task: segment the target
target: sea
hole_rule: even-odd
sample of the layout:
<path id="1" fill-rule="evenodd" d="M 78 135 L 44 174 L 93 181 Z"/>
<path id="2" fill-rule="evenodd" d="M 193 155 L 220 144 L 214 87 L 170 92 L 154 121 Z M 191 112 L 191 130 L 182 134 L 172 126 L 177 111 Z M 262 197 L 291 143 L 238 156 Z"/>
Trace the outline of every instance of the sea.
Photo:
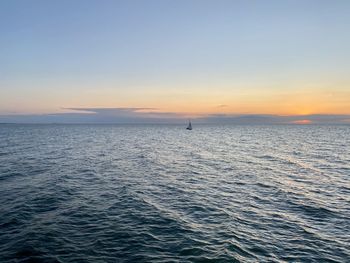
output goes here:
<path id="1" fill-rule="evenodd" d="M 0 263 L 19 262 L 248 262 L 350 262 L 350 125 L 198 125 L 194 122 L 192 131 L 185 130 L 186 125 L 122 125 L 0 124 Z"/>

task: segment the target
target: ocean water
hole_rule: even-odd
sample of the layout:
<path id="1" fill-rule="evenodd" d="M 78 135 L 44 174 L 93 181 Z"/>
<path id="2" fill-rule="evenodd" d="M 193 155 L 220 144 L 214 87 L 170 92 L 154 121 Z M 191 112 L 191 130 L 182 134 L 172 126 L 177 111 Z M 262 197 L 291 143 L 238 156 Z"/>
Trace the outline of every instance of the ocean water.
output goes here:
<path id="1" fill-rule="evenodd" d="M 194 125 L 194 131 L 187 131 L 184 126 L 170 125 L 0 125 L 0 262 L 285 262 L 350 262 L 350 126 L 280 126 Z"/>

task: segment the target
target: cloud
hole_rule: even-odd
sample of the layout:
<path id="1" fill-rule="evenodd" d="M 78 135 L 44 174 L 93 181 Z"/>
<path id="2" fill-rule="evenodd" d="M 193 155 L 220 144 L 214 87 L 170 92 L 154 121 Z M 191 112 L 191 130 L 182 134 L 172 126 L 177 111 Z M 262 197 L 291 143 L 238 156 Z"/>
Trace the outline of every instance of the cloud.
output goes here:
<path id="1" fill-rule="evenodd" d="M 150 118 L 181 118 L 184 116 L 183 115 L 179 113 L 169 112 L 164 112 L 160 111 L 158 108 L 142 108 L 136 107 L 134 108 L 66 108 L 66 109 L 80 112 L 84 113 L 93 113 L 99 116 L 121 118 L 119 117 L 141 118 L 145 119 Z"/>
<path id="2" fill-rule="evenodd" d="M 133 108 L 63 108 L 63 109 L 75 111 L 79 112 L 83 112 L 101 114 L 113 114 L 130 113 L 134 113 L 146 111 L 152 111 L 159 110 L 156 108 L 145 108 L 135 107 Z"/>
<path id="3" fill-rule="evenodd" d="M 349 119 L 350 115 L 321 115 L 323 114 L 315 115 L 301 115 L 287 116 L 275 115 L 249 114 L 245 115 L 225 114 L 212 114 L 198 119 L 198 121 L 205 123 L 221 123 L 244 124 L 307 124 L 346 124 L 348 119 Z"/>
<path id="4" fill-rule="evenodd" d="M 222 104 L 218 105 L 217 104 L 216 108 L 224 108 L 228 107 L 228 105 Z"/>
<path id="5" fill-rule="evenodd" d="M 49 114 L 25 115 L 0 115 L 0 123 L 42 123 L 165 123 L 182 122 L 184 117 L 181 113 L 163 112 L 156 108 L 84 108 L 79 108 L 73 107 L 71 108 L 62 108 L 65 110 L 71 110 L 72 112 L 65 113 Z"/>
<path id="6" fill-rule="evenodd" d="M 55 114 L 27 115 L 0 115 L 0 123 L 182 123 L 186 122 L 189 115 L 175 112 L 163 112 L 157 108 L 140 108 L 136 107 L 126 108 L 81 108 L 74 107 L 65 109 L 73 112 Z M 247 115 L 227 114 L 208 114 L 208 115 L 190 118 L 197 123 L 214 123 L 243 124 L 349 124 L 350 115 L 305 115 L 287 116 L 273 115 L 251 114 Z"/>

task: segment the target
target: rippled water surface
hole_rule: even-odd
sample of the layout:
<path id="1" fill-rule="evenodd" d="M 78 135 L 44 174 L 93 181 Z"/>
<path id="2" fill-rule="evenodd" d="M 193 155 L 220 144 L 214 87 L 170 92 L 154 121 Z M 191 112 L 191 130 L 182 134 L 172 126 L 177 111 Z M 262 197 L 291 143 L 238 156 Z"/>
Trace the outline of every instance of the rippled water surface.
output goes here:
<path id="1" fill-rule="evenodd" d="M 183 126 L 163 125 L 0 125 L 0 262 L 350 262 L 350 126 L 223 126 L 195 125 L 193 131 L 186 131 Z"/>

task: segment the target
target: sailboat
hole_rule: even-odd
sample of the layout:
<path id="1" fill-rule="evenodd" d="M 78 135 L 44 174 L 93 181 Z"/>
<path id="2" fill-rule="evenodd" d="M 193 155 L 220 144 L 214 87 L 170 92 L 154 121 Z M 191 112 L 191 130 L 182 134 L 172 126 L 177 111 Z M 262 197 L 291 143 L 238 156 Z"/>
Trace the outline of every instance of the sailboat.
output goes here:
<path id="1" fill-rule="evenodd" d="M 186 129 L 188 130 L 192 130 L 192 128 L 191 121 L 189 119 L 189 123 Z"/>

